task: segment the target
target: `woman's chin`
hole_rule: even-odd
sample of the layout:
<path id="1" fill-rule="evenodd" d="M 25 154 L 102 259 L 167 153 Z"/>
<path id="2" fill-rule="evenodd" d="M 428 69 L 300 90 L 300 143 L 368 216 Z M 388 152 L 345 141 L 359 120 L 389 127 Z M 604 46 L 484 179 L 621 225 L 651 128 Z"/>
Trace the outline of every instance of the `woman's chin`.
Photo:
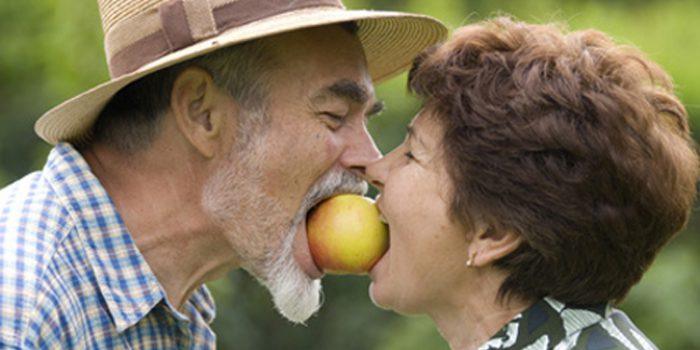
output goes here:
<path id="1" fill-rule="evenodd" d="M 369 287 L 369 296 L 375 306 L 385 310 L 390 310 L 391 308 L 389 303 L 387 299 L 383 293 L 382 294 L 381 288 L 376 281 L 372 281 Z"/>
<path id="2" fill-rule="evenodd" d="M 417 307 L 408 299 L 406 299 L 407 295 L 403 294 L 401 298 L 397 298 L 396 295 L 391 293 L 391 290 L 388 290 L 386 285 L 373 281 L 369 287 L 369 295 L 374 305 L 381 309 L 395 312 L 395 313 L 406 316 L 416 315 L 424 313 L 425 309 Z"/>
<path id="3" fill-rule="evenodd" d="M 391 309 L 391 298 L 389 297 L 387 288 L 391 288 L 391 283 L 388 282 L 389 278 L 387 265 L 389 264 L 389 259 L 390 249 L 385 254 L 375 265 L 370 272 L 370 277 L 372 281 L 369 287 L 369 296 L 373 303 L 378 307 L 386 310 Z"/>

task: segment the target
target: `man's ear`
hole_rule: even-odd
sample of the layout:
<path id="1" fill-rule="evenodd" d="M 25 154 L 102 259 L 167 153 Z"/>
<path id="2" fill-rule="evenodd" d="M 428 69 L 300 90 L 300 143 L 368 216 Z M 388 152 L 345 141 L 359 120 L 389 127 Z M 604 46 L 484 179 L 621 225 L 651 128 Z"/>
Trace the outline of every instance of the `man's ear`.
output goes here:
<path id="1" fill-rule="evenodd" d="M 487 266 L 515 251 L 522 243 L 522 236 L 513 230 L 503 229 L 497 229 L 492 226 L 482 228 L 475 232 L 468 246 L 468 261 L 471 263 L 470 266 L 479 267 Z"/>
<path id="2" fill-rule="evenodd" d="M 228 110 L 225 106 L 224 96 L 213 81 L 213 77 L 206 71 L 198 67 L 188 67 L 179 74 L 173 84 L 170 106 L 178 127 L 183 136 L 205 157 L 212 158 L 220 146 L 222 130 L 225 125 Z"/>

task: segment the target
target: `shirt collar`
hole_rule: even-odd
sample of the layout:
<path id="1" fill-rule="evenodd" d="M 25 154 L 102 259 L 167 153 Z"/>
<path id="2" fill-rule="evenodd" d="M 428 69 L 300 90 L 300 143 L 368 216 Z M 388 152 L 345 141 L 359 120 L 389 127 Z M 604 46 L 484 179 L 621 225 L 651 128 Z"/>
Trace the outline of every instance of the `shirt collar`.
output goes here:
<path id="1" fill-rule="evenodd" d="M 211 324 L 211 323 L 215 317 L 215 305 L 214 300 L 206 286 L 203 285 L 196 289 L 182 307 L 182 311 L 177 310 L 166 298 L 163 302 L 166 306 L 171 315 L 180 321 L 190 322 L 200 317 L 207 324 Z"/>
<path id="2" fill-rule="evenodd" d="M 99 288 L 105 300 L 118 332 L 122 332 L 147 315 L 152 308 L 164 299 L 165 294 L 160 284 L 136 246 L 109 196 L 79 152 L 67 143 L 59 143 L 51 152 L 43 173 L 75 224 L 79 237 L 83 243 L 90 264 L 95 274 Z"/>
<path id="3" fill-rule="evenodd" d="M 537 342 L 543 335 L 547 335 L 549 344 L 557 344 L 565 338 L 608 317 L 612 311 L 611 305 L 605 303 L 594 305 L 568 305 L 546 296 L 516 316 L 488 341 L 481 346 L 478 350 L 505 349 L 521 349 Z"/>
<path id="4" fill-rule="evenodd" d="M 214 319 L 216 315 L 216 309 L 214 300 L 212 296 L 207 287 L 203 285 L 195 291 L 189 301 L 193 307 L 197 310 L 207 324 L 211 324 Z"/>

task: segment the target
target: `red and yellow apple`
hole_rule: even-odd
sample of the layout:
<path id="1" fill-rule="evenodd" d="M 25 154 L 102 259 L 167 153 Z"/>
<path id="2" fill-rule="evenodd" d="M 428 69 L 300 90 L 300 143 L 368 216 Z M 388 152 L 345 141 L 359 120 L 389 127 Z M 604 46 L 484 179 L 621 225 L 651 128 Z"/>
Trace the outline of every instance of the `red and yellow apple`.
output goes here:
<path id="1" fill-rule="evenodd" d="M 323 272 L 333 274 L 367 274 L 388 248 L 389 244 L 388 228 L 380 219 L 380 214 L 373 200 L 359 195 L 344 194 L 327 199 L 312 210 L 307 219 L 307 231 L 309 247 L 314 261 Z"/>

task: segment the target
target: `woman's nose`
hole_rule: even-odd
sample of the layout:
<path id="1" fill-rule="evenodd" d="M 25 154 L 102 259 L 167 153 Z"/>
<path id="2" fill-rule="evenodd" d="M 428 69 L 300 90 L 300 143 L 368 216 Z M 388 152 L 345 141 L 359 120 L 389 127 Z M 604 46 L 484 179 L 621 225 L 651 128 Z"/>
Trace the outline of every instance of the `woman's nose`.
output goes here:
<path id="1" fill-rule="evenodd" d="M 363 176 L 364 180 L 371 184 L 379 190 L 383 190 L 386 173 L 386 158 L 382 157 L 382 158 L 377 159 L 367 165 Z"/>

